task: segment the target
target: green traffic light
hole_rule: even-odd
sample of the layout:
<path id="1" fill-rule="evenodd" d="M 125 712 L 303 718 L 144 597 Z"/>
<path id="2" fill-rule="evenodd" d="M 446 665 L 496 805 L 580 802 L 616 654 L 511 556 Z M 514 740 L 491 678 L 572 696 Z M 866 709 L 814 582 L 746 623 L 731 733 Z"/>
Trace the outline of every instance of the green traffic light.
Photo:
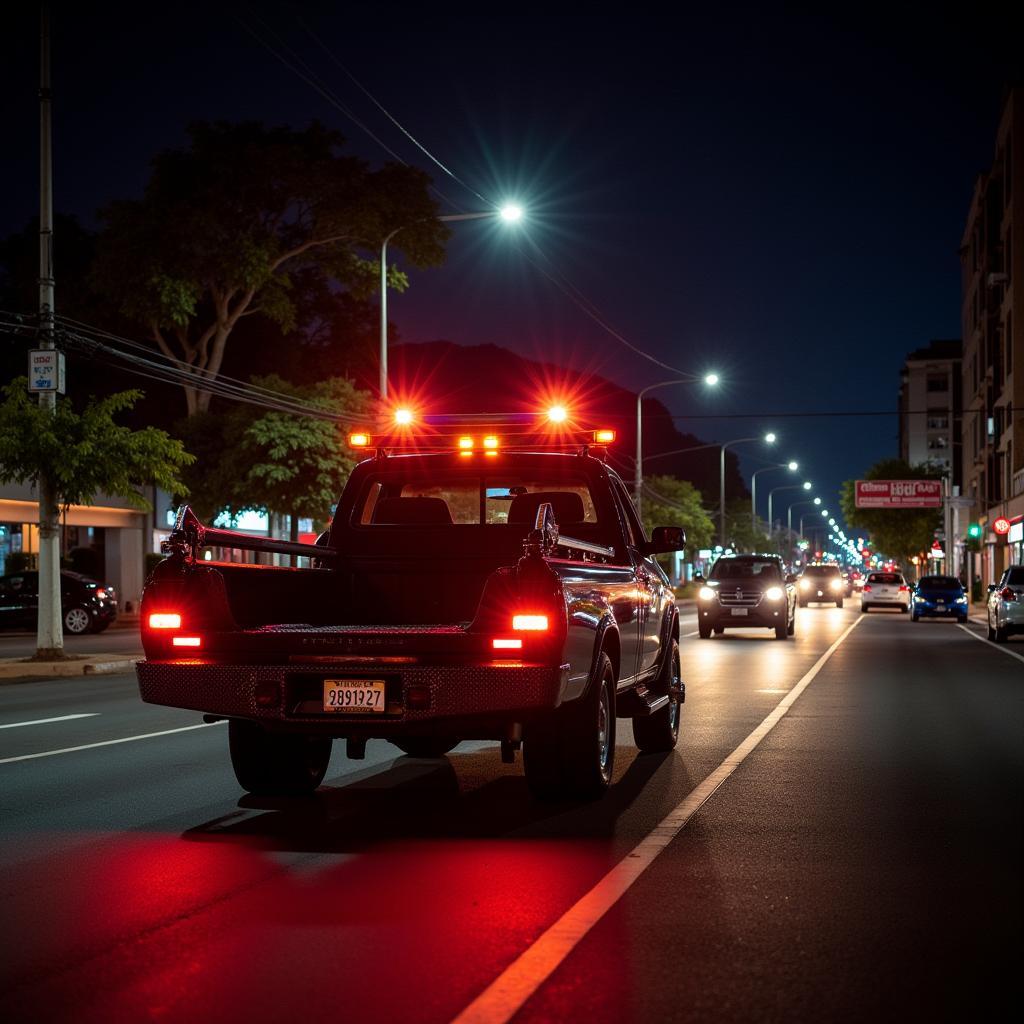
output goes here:
<path id="1" fill-rule="evenodd" d="M 976 523 L 973 523 L 969 525 L 967 532 L 969 538 L 980 538 L 982 533 L 980 525 Z"/>

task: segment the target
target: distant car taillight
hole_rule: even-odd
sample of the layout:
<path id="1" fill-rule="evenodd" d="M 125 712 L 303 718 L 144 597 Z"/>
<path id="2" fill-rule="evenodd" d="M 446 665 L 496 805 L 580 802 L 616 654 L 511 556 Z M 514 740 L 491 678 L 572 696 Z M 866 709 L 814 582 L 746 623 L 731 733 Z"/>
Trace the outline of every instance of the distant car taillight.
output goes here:
<path id="1" fill-rule="evenodd" d="M 863 588 L 863 591 L 871 591 L 872 589 L 871 585 L 869 584 L 864 584 Z"/>
<path id="2" fill-rule="evenodd" d="M 900 593 L 901 592 L 908 592 L 910 588 L 906 585 L 900 585 L 898 589 Z"/>
<path id="3" fill-rule="evenodd" d="M 149 615 L 148 622 L 149 628 L 154 629 L 179 629 L 181 626 L 181 616 L 177 613 L 153 613 Z"/>

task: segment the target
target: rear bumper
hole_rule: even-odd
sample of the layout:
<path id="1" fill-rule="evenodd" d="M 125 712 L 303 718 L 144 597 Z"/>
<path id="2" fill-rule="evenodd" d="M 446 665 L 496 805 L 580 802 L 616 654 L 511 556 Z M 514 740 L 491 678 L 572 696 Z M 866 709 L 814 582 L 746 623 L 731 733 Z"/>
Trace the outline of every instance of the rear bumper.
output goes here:
<path id="1" fill-rule="evenodd" d="M 969 607 L 966 603 L 954 603 L 938 605 L 931 601 L 914 601 L 911 605 L 912 612 L 919 617 L 949 617 L 961 619 L 967 619 Z"/>
<path id="2" fill-rule="evenodd" d="M 568 683 L 568 665 L 557 666 L 515 663 L 442 665 L 365 665 L 354 671 L 351 665 L 236 665 L 143 661 L 136 665 L 140 694 L 144 702 L 198 711 L 216 716 L 253 720 L 281 730 L 339 736 L 383 737 L 432 734 L 441 726 L 466 738 L 498 736 L 503 725 L 555 709 L 561 702 Z M 381 715 L 349 714 L 322 711 L 323 680 L 342 678 L 383 678 L 386 685 L 386 713 Z"/>

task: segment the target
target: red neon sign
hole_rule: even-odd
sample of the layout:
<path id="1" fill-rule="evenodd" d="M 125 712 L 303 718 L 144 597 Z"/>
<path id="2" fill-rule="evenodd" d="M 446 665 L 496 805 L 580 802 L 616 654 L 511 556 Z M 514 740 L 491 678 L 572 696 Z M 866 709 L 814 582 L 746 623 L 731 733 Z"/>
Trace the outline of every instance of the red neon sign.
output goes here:
<path id="1" fill-rule="evenodd" d="M 992 528 L 995 533 L 999 535 L 1005 535 L 1009 532 L 1011 525 L 1010 521 L 1004 517 L 1000 517 L 995 520 L 992 525 Z"/>

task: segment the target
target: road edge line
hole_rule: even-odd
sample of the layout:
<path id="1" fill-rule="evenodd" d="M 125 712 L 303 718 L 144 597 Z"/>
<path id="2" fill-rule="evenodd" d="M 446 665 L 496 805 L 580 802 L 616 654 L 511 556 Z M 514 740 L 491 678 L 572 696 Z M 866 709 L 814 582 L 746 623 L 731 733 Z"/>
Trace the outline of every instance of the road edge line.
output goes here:
<path id="1" fill-rule="evenodd" d="M 1024 656 L 1001 645 L 993 642 L 969 629 L 967 626 L 957 623 L 958 627 L 980 642 L 990 646 L 999 651 L 1020 661 L 1024 662 Z"/>
<path id="2" fill-rule="evenodd" d="M 452 1024 L 503 1024 L 511 1019 L 539 989 L 608 910 L 618 902 L 664 849 L 675 839 L 690 819 L 735 771 L 783 717 L 847 637 L 864 618 L 859 615 L 837 638 L 762 722 L 619 862 L 553 924 L 534 941 L 452 1020 Z"/>
<path id="3" fill-rule="evenodd" d="M 204 723 L 146 734 L 120 738 L 72 747 L 0 759 L 0 765 L 24 761 L 113 745 L 211 727 L 224 724 L 220 722 Z"/>

